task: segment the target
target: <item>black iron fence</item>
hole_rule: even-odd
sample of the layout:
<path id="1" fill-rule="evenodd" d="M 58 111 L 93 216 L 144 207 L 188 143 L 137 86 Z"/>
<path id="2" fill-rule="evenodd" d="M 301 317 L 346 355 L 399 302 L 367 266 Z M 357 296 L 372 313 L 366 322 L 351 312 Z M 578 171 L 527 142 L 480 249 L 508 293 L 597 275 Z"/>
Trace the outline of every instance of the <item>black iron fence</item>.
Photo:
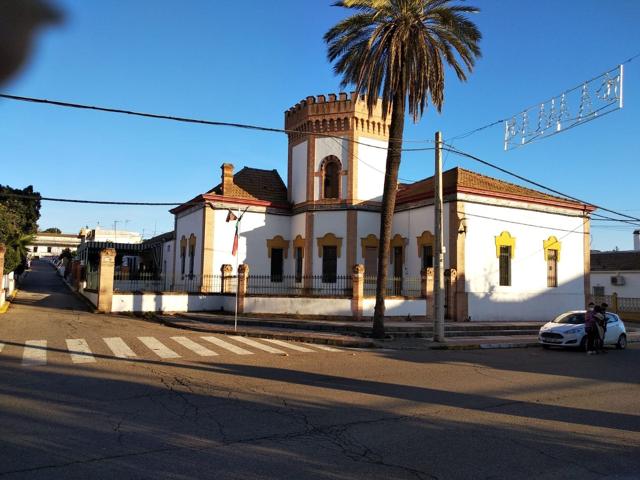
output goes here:
<path id="1" fill-rule="evenodd" d="M 156 292 L 177 292 L 200 293 L 223 293 L 223 282 L 225 287 L 224 292 L 229 293 L 235 293 L 236 290 L 237 280 L 235 276 L 225 277 L 224 282 L 222 275 L 177 275 L 175 278 L 171 275 L 148 273 L 137 273 L 133 274 L 121 272 L 114 273 L 114 291 L 123 292 L 145 291 Z"/>
<path id="2" fill-rule="evenodd" d="M 352 297 L 352 277 L 348 275 L 339 276 L 341 275 L 324 276 L 320 275 L 312 276 L 278 275 L 249 275 L 247 286 L 247 295 L 271 295 L 275 296 L 282 295 L 316 296 L 347 297 Z"/>
<path id="3" fill-rule="evenodd" d="M 93 290 L 97 290 L 98 288 L 98 284 L 99 272 L 97 271 L 86 271 L 86 286 L 85 288 Z"/>
<path id="4" fill-rule="evenodd" d="M 422 297 L 422 282 L 421 277 L 410 277 L 388 277 L 385 292 L 386 297 L 387 296 Z M 377 277 L 373 276 L 365 276 L 364 283 L 364 297 L 374 297 L 376 293 Z"/>

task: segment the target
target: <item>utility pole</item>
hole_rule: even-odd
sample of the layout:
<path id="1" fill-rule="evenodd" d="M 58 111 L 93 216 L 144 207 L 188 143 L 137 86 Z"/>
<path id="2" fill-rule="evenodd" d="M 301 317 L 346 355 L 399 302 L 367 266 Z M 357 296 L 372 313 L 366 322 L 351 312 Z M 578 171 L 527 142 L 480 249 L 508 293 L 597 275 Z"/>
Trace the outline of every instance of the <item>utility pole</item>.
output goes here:
<path id="1" fill-rule="evenodd" d="M 114 220 L 114 243 L 117 243 L 117 224 L 121 221 L 117 220 Z"/>
<path id="2" fill-rule="evenodd" d="M 435 244 L 434 248 L 435 252 L 434 273 L 434 315 L 433 338 L 434 342 L 444 342 L 444 297 L 443 293 L 444 279 L 444 257 L 443 234 L 443 199 L 442 176 L 442 135 L 439 130 L 435 135 L 435 163 L 434 186 L 435 224 Z"/>

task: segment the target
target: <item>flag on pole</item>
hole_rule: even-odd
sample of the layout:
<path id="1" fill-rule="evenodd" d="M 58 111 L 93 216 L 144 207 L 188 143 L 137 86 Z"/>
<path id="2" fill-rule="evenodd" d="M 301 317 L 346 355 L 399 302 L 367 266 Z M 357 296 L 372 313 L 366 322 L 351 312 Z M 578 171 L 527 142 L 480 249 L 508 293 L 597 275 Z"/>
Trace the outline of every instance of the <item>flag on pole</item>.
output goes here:
<path id="1" fill-rule="evenodd" d="M 246 207 L 242 214 L 238 218 L 230 209 L 227 216 L 226 221 L 228 223 L 235 220 L 236 222 L 233 242 L 232 251 L 232 256 L 236 256 L 238 250 L 239 232 L 239 228 L 240 222 L 242 218 L 248 209 L 250 207 Z"/>

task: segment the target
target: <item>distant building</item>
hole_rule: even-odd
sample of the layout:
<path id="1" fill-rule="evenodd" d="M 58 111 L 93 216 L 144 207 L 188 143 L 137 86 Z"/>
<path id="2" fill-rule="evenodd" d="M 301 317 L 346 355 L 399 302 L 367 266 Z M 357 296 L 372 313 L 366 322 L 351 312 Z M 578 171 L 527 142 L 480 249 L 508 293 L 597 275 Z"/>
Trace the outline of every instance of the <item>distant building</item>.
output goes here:
<path id="1" fill-rule="evenodd" d="M 634 250 L 626 251 L 609 251 L 603 252 L 595 251 L 591 252 L 591 282 L 593 295 L 599 296 L 616 294 L 621 297 L 630 298 L 640 298 L 640 230 L 634 231 Z"/>
<path id="2" fill-rule="evenodd" d="M 30 257 L 34 259 L 52 257 L 57 257 L 67 248 L 72 251 L 76 250 L 82 241 L 82 239 L 79 234 L 49 233 L 40 232 L 35 235 L 33 242 L 27 248 Z"/>
<path id="3" fill-rule="evenodd" d="M 111 230 L 98 227 L 92 229 L 82 229 L 79 236 L 83 237 L 84 241 L 103 242 L 110 242 L 124 244 L 135 244 L 142 243 L 142 235 L 138 232 L 119 230 L 115 229 Z"/>

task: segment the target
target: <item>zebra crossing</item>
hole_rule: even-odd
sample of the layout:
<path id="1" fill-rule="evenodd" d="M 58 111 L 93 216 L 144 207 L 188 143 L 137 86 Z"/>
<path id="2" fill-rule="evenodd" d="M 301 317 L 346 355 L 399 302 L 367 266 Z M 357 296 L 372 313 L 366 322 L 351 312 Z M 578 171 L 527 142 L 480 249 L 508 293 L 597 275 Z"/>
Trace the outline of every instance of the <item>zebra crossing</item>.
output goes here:
<path id="1" fill-rule="evenodd" d="M 343 350 L 325 345 L 309 344 L 302 345 L 292 342 L 275 339 L 254 339 L 237 335 L 221 336 L 208 335 L 197 337 L 175 336 L 160 340 L 151 336 L 134 337 L 126 340 L 120 337 L 106 337 L 89 341 L 84 338 L 69 338 L 64 340 L 66 348 L 54 347 L 45 339 L 27 340 L 23 343 L 0 341 L 0 360 L 12 350 L 16 355 L 15 348 L 21 349 L 21 366 L 28 367 L 47 365 L 49 352 L 68 354 L 70 361 L 75 364 L 94 364 L 98 361 L 114 358 L 123 359 L 150 359 L 170 360 L 193 357 L 216 357 L 227 354 L 243 356 L 268 353 L 266 354 L 288 355 L 290 351 L 307 354 L 337 353 Z M 94 351 L 107 352 L 103 354 Z"/>

